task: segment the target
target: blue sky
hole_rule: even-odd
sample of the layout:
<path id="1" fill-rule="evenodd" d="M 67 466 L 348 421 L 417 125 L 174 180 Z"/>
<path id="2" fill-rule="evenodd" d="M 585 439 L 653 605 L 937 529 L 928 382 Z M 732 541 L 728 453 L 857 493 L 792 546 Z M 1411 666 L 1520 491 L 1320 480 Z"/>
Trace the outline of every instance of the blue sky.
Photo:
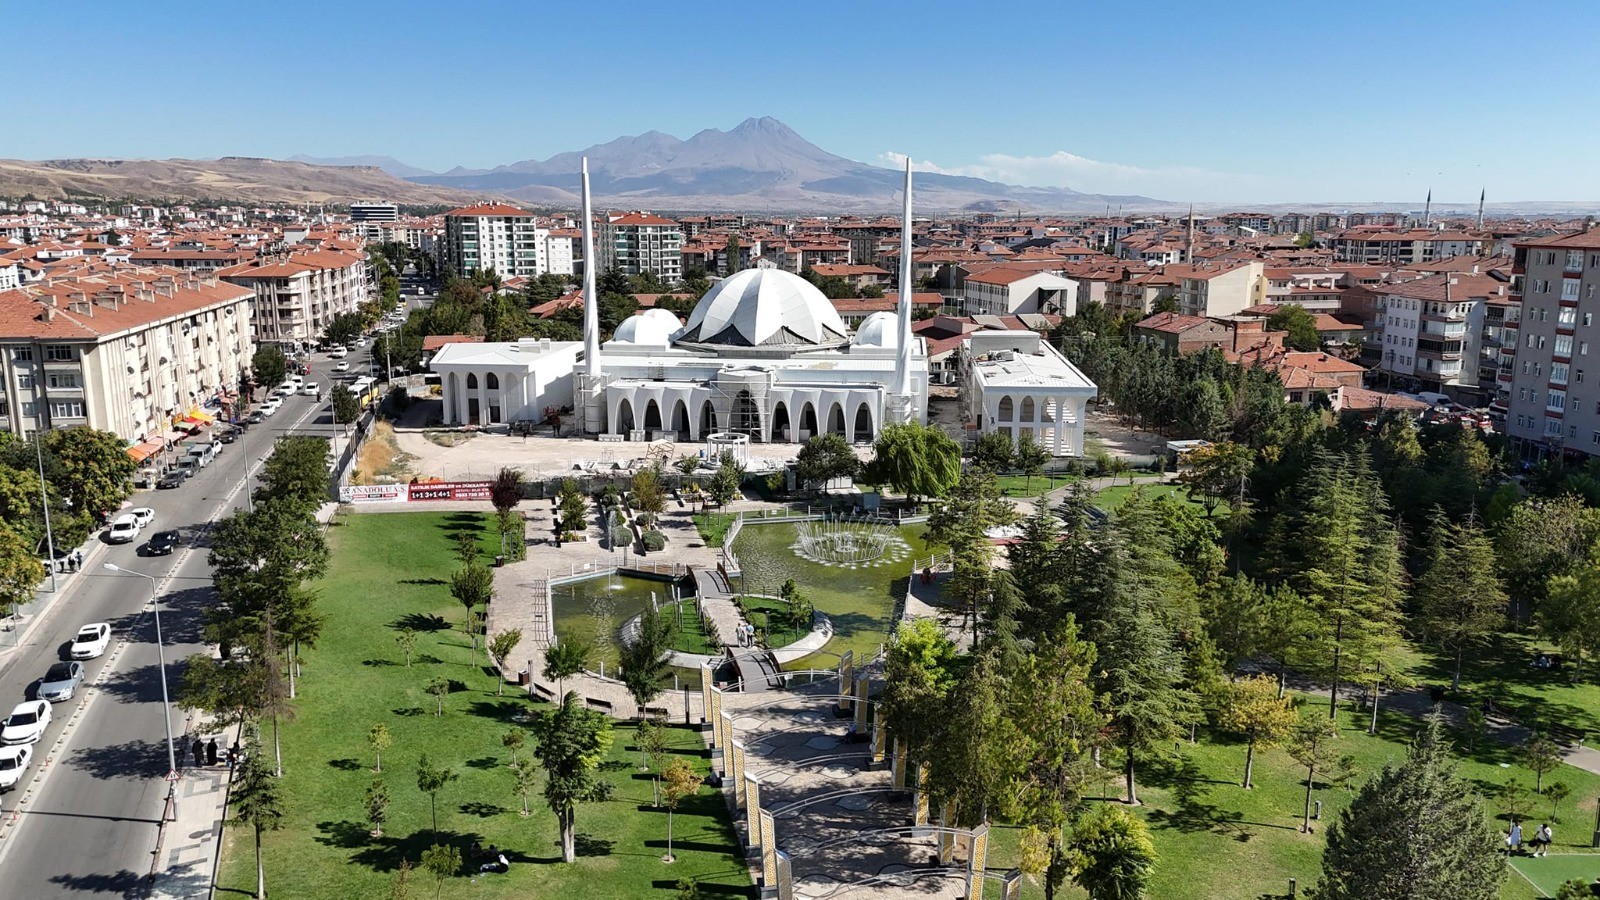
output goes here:
<path id="1" fill-rule="evenodd" d="M 1473 204 L 1484 185 L 1491 200 L 1600 200 L 1600 77 L 1592 67 L 1600 38 L 1600 3 L 1405 3 L 1352 0 L 1320 4 L 1152 2 L 1016 4 L 810 0 L 806 3 L 518 2 L 162 2 L 139 5 L 24 1 L 7 5 L 0 73 L 8 87 L 0 157 L 185 157 L 385 154 L 424 168 L 485 167 L 572 150 L 652 128 L 685 138 L 706 127 L 729 129 L 748 116 L 772 115 L 828 151 L 884 166 L 906 153 L 922 168 L 1100 193 L 1135 193 L 1178 201 L 1418 201 L 1430 187 L 1438 200 Z"/>

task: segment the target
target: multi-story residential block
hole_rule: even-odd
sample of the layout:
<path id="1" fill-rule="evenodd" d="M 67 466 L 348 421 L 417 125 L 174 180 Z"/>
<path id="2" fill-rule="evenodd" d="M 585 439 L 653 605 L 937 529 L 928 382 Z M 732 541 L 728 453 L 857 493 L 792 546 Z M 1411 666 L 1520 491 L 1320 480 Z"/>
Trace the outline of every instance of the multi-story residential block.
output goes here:
<path id="1" fill-rule="evenodd" d="M 365 241 L 374 242 L 382 239 L 385 227 L 399 221 L 399 210 L 397 204 L 378 202 L 357 202 L 350 205 L 350 222 L 359 236 Z"/>
<path id="2" fill-rule="evenodd" d="M 1163 273 L 1178 280 L 1179 311 L 1186 315 L 1201 317 L 1217 317 L 1233 315 L 1265 301 L 1267 285 L 1262 261 L 1221 260 L 1214 263 L 1168 266 Z"/>
<path id="3" fill-rule="evenodd" d="M 548 231 L 539 227 L 537 220 L 531 213 L 506 204 L 482 204 L 450 211 L 445 214 L 445 238 L 442 246 L 444 269 L 460 277 L 468 277 L 475 272 L 492 270 L 503 278 L 518 276 L 535 276 L 548 272 Z"/>
<path id="4" fill-rule="evenodd" d="M 605 216 L 599 224 L 596 249 L 601 271 L 614 269 L 626 275 L 636 275 L 648 272 L 668 282 L 676 282 L 682 278 L 681 246 L 683 233 L 675 221 L 646 213 L 631 212 Z"/>
<path id="5" fill-rule="evenodd" d="M 1349 228 L 1335 236 L 1332 243 L 1337 259 L 1344 262 L 1401 265 L 1426 262 L 1454 256 L 1483 254 L 1489 252 L 1491 243 L 1486 236 L 1459 231 L 1448 231 L 1420 228 L 1401 230 L 1369 225 Z"/>
<path id="6" fill-rule="evenodd" d="M 1075 316 L 1078 308 L 1078 283 L 1056 271 L 1042 271 L 1035 268 L 1013 268 L 1005 266 L 997 266 L 967 275 L 963 283 L 963 307 L 966 315 L 1011 315 L 1027 313 L 1040 313 Z"/>
<path id="7" fill-rule="evenodd" d="M 1397 379 L 1396 384 L 1447 395 L 1474 404 L 1480 399 L 1480 364 L 1489 302 L 1508 299 L 1509 285 L 1493 276 L 1449 273 L 1382 286 L 1378 303 L 1375 336 L 1380 352 L 1377 369 Z"/>
<path id="8" fill-rule="evenodd" d="M 371 295 L 365 258 L 357 253 L 321 249 L 269 253 L 250 263 L 221 270 L 217 274 L 226 281 L 248 287 L 254 291 L 256 340 L 263 343 L 307 344 L 315 341 L 335 316 L 356 311 Z"/>
<path id="9" fill-rule="evenodd" d="M 1592 226 L 1580 232 L 1538 238 L 1516 244 L 1511 294 L 1521 296 L 1520 320 L 1514 328 L 1504 327 L 1505 337 L 1517 336 L 1502 349 L 1502 360 L 1509 358 L 1512 377 L 1507 399 L 1507 430 L 1525 457 L 1600 455 L 1600 390 L 1594 389 L 1600 377 L 1600 297 L 1600 230 Z"/>
<path id="10" fill-rule="evenodd" d="M 58 276 L 0 294 L 0 426 L 17 434 L 81 424 L 115 433 L 137 446 L 131 451 L 139 459 L 161 450 L 171 430 L 186 418 L 208 420 L 204 407 L 213 400 L 231 404 L 254 349 L 251 333 L 253 291 L 209 275 L 155 267 L 112 267 L 97 263 L 83 265 L 73 274 Z"/>

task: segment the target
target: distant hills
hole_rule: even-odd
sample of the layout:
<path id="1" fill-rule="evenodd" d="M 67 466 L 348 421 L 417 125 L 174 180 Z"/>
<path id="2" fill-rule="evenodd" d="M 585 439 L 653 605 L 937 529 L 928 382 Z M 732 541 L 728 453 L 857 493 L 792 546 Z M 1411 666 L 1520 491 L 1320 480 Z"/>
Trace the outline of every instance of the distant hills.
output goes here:
<path id="1" fill-rule="evenodd" d="M 587 155 L 598 205 L 642 206 L 657 210 L 731 210 L 789 212 L 892 212 L 898 208 L 903 172 L 846 159 L 815 146 L 774 117 L 750 118 L 728 131 L 706 129 L 685 140 L 655 130 L 539 160 L 524 160 L 486 170 L 457 168 L 437 175 L 407 176 L 416 183 L 503 194 L 530 204 L 572 206 L 578 202 L 580 159 Z M 1103 212 L 1108 205 L 1146 209 L 1176 208 L 1176 204 L 1144 197 L 1088 194 L 1065 188 L 1020 187 L 976 178 L 917 172 L 915 202 L 919 212 Z"/>
<path id="2" fill-rule="evenodd" d="M 171 201 L 221 200 L 240 202 L 314 204 L 344 204 L 359 200 L 380 200 L 421 205 L 471 202 L 478 194 L 464 194 L 450 188 L 403 181 L 373 166 L 330 166 L 247 157 L 226 157 L 214 160 L 167 159 L 163 160 L 70 159 L 40 161 L 0 160 L 0 195 L 19 196 L 27 194 L 49 199 L 76 197 L 134 198 Z"/>
<path id="3" fill-rule="evenodd" d="M 409 165 L 390 156 L 380 155 L 367 155 L 336 157 L 315 157 L 301 154 L 288 157 L 289 161 L 300 162 L 322 166 L 351 167 L 370 167 L 377 168 L 397 178 L 434 175 L 433 171 Z"/>

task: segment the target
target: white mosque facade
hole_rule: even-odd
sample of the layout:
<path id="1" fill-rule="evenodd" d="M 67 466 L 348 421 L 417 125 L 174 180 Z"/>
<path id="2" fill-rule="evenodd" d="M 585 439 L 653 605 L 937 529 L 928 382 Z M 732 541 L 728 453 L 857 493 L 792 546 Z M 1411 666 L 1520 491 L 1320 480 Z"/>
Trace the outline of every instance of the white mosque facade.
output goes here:
<path id="1" fill-rule="evenodd" d="M 776 269 L 749 269 L 720 281 L 701 299 L 685 323 L 663 309 L 649 309 L 622 322 L 610 340 L 600 343 L 592 273 L 586 273 L 585 339 L 581 342 L 523 341 L 446 344 L 430 361 L 441 380 L 444 424 L 488 426 L 516 422 L 544 423 L 552 411 L 572 408 L 574 430 L 606 440 L 708 441 L 715 435 L 744 435 L 752 442 L 797 442 L 822 433 L 840 434 L 852 443 L 871 443 L 887 424 L 928 420 L 928 352 L 923 338 L 912 335 L 910 302 L 902 302 L 897 313 L 875 312 L 852 333 L 828 299 L 804 278 Z M 980 332 L 967 351 L 982 359 L 966 368 L 962 388 L 969 423 L 979 431 L 1004 430 L 1018 438 L 1026 431 L 1056 456 L 1082 455 L 1084 405 L 1096 387 L 1056 350 L 1030 333 Z M 908 169 L 906 223 L 910 222 Z"/>

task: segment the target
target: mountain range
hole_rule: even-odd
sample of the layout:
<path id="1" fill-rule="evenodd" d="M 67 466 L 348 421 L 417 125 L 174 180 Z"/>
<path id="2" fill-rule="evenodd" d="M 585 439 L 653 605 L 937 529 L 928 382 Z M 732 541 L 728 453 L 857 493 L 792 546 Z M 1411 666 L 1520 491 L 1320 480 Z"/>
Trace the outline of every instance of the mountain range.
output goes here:
<path id="1" fill-rule="evenodd" d="M 749 118 L 731 130 L 705 129 L 686 140 L 656 131 L 623 137 L 582 150 L 561 153 L 544 160 L 524 160 L 488 169 L 456 168 L 440 174 L 406 176 L 415 183 L 505 195 L 530 204 L 570 207 L 578 203 L 580 160 L 588 156 L 596 204 L 647 207 L 662 211 L 732 210 L 788 212 L 891 212 L 898 209 L 903 174 L 898 170 L 865 164 L 822 150 L 773 117 Z M 915 200 L 918 211 L 1065 212 L 1100 212 L 1113 205 L 1158 210 L 1176 205 L 1146 197 L 1088 194 L 1065 188 L 1021 187 L 970 177 L 918 172 L 915 183 Z"/>
<path id="2" fill-rule="evenodd" d="M 72 159 L 33 161 L 0 159 L 0 196 L 32 195 L 50 199 L 74 197 L 129 198 L 156 201 L 204 201 L 316 204 L 343 204 L 358 200 L 379 200 L 422 205 L 459 204 L 474 198 L 446 188 L 403 181 L 373 166 L 320 166 L 302 162 L 243 157 L 225 157 L 213 160 L 168 159 L 164 160 Z"/>
<path id="3" fill-rule="evenodd" d="M 335 157 L 315 157 L 301 154 L 288 157 L 289 161 L 299 162 L 322 166 L 349 167 L 372 167 L 398 178 L 434 175 L 433 171 L 409 165 L 390 156 L 382 155 L 366 155 Z"/>

